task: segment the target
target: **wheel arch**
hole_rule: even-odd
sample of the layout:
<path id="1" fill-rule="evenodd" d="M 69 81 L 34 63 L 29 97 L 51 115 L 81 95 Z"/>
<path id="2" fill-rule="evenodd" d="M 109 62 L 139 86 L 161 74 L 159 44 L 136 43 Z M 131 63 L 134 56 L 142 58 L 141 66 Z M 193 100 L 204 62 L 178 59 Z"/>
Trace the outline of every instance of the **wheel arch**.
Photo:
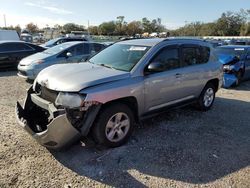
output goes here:
<path id="1" fill-rule="evenodd" d="M 204 88 L 210 83 L 214 85 L 215 89 L 215 92 L 217 92 L 219 88 L 219 79 L 218 78 L 214 78 L 214 79 L 209 80 L 206 84 Z"/>
<path id="2" fill-rule="evenodd" d="M 102 109 L 112 105 L 115 104 L 120 103 L 128 106 L 132 112 L 133 112 L 136 123 L 140 122 L 139 121 L 138 108 L 138 103 L 136 98 L 132 96 L 128 96 L 130 97 L 125 97 L 116 99 L 103 104 L 102 107 Z"/>

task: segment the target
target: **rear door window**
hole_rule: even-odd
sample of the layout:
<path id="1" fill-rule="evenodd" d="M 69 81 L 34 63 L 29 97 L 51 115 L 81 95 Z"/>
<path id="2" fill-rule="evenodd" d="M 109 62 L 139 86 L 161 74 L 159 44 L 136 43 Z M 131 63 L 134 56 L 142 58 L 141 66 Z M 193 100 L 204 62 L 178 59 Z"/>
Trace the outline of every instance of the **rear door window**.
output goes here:
<path id="1" fill-rule="evenodd" d="M 15 45 L 14 49 L 18 51 L 32 51 L 33 49 L 27 45 L 25 44 L 18 43 L 16 44 Z"/>
<path id="2" fill-rule="evenodd" d="M 83 53 L 84 55 L 89 54 L 90 54 L 90 44 L 88 43 L 84 43 L 83 46 L 84 50 Z"/>
<path id="3" fill-rule="evenodd" d="M 76 55 L 83 55 L 84 53 L 84 48 L 83 44 L 80 44 L 76 46 L 75 49 L 76 53 L 75 51 Z"/>
<path id="4" fill-rule="evenodd" d="M 26 44 L 18 43 L 8 43 L 10 44 L 6 44 L 0 45 L 0 52 L 12 52 L 27 51 L 32 51 L 33 49 L 27 45 Z"/>
<path id="5" fill-rule="evenodd" d="M 0 46 L 0 52 L 9 52 L 14 51 L 13 46 L 9 44 L 3 44 L 1 45 Z"/>
<path id="6" fill-rule="evenodd" d="M 210 55 L 210 48 L 205 46 L 191 45 L 183 45 L 181 48 L 182 61 L 181 62 L 182 67 L 195 65 L 207 63 L 209 61 Z"/>
<path id="7" fill-rule="evenodd" d="M 91 45 L 91 53 L 97 53 L 103 49 L 104 49 L 104 46 L 102 44 L 94 43 Z"/>

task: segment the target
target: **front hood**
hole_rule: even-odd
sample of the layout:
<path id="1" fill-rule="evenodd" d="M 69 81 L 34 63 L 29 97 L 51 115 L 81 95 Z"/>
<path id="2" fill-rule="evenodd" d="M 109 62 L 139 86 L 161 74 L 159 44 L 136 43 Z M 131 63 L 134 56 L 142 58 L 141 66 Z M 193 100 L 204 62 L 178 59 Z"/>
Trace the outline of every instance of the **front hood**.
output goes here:
<path id="1" fill-rule="evenodd" d="M 33 63 L 31 62 L 35 62 L 33 61 L 49 58 L 47 57 L 51 56 L 51 54 L 43 53 L 44 52 L 40 52 L 29 56 L 25 58 L 20 61 L 20 65 L 27 66 L 31 64 Z"/>
<path id="2" fill-rule="evenodd" d="M 218 56 L 219 62 L 224 65 L 229 64 L 234 64 L 238 62 L 240 60 L 235 59 L 236 57 L 232 55 L 229 55 L 225 54 L 227 55 L 221 54 L 219 55 Z"/>
<path id="3" fill-rule="evenodd" d="M 35 81 L 51 90 L 59 91 L 72 92 L 77 92 L 85 88 L 108 82 L 114 81 L 127 78 L 130 76 L 130 73 L 100 66 L 89 63 L 71 63 L 73 64 L 68 64 L 54 65 L 47 68 L 40 72 Z"/>

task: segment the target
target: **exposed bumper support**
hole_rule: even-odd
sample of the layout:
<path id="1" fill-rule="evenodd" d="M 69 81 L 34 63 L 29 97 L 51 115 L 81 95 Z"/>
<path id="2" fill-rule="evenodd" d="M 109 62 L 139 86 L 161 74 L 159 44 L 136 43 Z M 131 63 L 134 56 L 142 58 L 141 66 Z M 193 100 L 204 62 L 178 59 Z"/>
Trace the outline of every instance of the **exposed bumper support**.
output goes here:
<path id="1" fill-rule="evenodd" d="M 34 138 L 42 145 L 48 148 L 55 149 L 60 149 L 77 140 L 81 137 L 81 134 L 71 125 L 66 116 L 66 114 L 60 115 L 51 121 L 47 126 L 47 130 L 40 132 L 35 132 L 31 126 L 28 120 L 23 117 L 26 117 L 31 114 L 26 114 L 25 110 L 23 109 L 21 105 L 17 102 L 16 109 L 16 117 L 19 124 L 20 125 Z"/>
<path id="2" fill-rule="evenodd" d="M 100 108 L 100 105 L 95 106 L 86 111 L 85 118 L 82 120 L 80 128 L 75 128 L 71 123 L 67 116 L 66 110 L 62 109 L 60 110 L 55 107 L 54 104 L 41 98 L 35 94 L 32 93 L 32 88 L 28 92 L 27 98 L 23 108 L 18 101 L 16 107 L 16 118 L 20 126 L 24 128 L 30 135 L 37 140 L 37 142 L 46 147 L 52 149 L 60 149 L 71 144 L 76 141 L 80 139 L 80 137 L 87 135 L 89 131 Z M 41 123 L 40 119 L 46 120 Z"/>

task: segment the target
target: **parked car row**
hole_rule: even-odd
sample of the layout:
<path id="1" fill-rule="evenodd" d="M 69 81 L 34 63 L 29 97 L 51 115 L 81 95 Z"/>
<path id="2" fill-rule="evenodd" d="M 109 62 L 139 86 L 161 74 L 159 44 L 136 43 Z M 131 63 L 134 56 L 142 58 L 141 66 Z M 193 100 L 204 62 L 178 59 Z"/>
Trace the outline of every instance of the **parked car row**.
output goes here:
<path id="1" fill-rule="evenodd" d="M 81 37 L 61 37 L 57 38 L 50 40 L 47 42 L 41 45 L 42 47 L 47 48 L 53 47 L 60 44 L 68 42 L 79 41 L 89 41 L 85 38 Z"/>
<path id="2" fill-rule="evenodd" d="M 222 65 L 218 60 L 214 51 L 210 44 L 202 40 L 186 39 L 139 39 L 137 40 L 128 40 L 115 43 L 106 48 L 89 59 L 85 63 L 63 64 L 51 66 L 41 71 L 38 75 L 33 85 L 28 91 L 24 106 L 17 102 L 16 109 L 16 115 L 18 123 L 41 144 L 47 148 L 58 149 L 67 146 L 85 136 L 92 135 L 93 139 L 98 143 L 109 147 L 116 147 L 125 143 L 129 138 L 136 123 L 138 123 L 142 120 L 172 107 L 186 105 L 191 103 L 196 105 L 199 110 L 206 111 L 212 107 L 216 93 L 222 85 Z"/>
<path id="3" fill-rule="evenodd" d="M 21 41 L 4 41 L 0 43 L 0 70 L 18 69 L 18 75 L 27 79 L 33 80 L 41 70 L 45 68 L 54 64 L 63 63 L 75 63 L 79 62 L 84 61 L 90 56 L 100 51 L 107 46 L 104 44 L 92 42 L 67 42 L 47 49 L 41 46 L 39 46 L 29 43 Z"/>
<path id="4" fill-rule="evenodd" d="M 249 39 L 243 40 L 244 39 L 239 40 L 233 39 L 230 40 L 226 39 L 225 40 L 221 39 L 208 39 L 205 41 L 207 41 L 212 44 L 213 47 L 216 47 L 226 45 L 250 45 L 250 41 Z"/>
<path id="5" fill-rule="evenodd" d="M 216 49 L 216 52 L 218 56 L 220 61 L 223 65 L 223 70 L 224 74 L 223 85 L 226 89 L 232 86 L 237 86 L 244 80 L 250 79 L 250 46 L 230 45 L 226 45 L 228 46 L 221 46 Z"/>
<path id="6" fill-rule="evenodd" d="M 51 65 L 67 63 L 77 63 L 82 62 L 86 60 L 91 56 L 105 48 L 104 44 L 89 42 L 68 42 L 61 44 L 48 49 L 42 52 L 34 54 L 25 58 L 21 60 L 18 66 L 18 76 L 25 78 L 25 79 L 34 80 L 40 71 L 47 67 L 51 66 Z"/>

